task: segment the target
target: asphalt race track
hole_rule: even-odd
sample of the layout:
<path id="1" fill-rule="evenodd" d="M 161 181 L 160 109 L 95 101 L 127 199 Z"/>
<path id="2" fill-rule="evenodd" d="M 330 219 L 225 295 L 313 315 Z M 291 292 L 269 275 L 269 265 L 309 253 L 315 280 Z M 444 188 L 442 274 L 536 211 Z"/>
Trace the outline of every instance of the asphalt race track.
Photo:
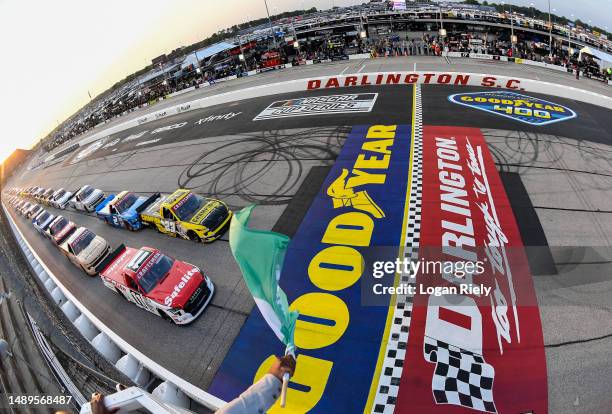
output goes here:
<path id="1" fill-rule="evenodd" d="M 360 126 L 383 125 L 405 125 L 409 139 L 414 112 L 419 110 L 423 126 L 480 128 L 509 198 L 524 246 L 540 246 L 538 252 L 528 256 L 541 320 L 547 374 L 548 410 L 555 413 L 604 412 L 612 405 L 612 363 L 608 355 L 612 345 L 612 277 L 612 110 L 570 100 L 524 92 L 528 96 L 561 105 L 577 113 L 575 118 L 537 126 L 451 102 L 449 95 L 492 91 L 486 88 L 421 85 L 419 109 L 413 105 L 414 86 L 364 87 L 309 91 L 250 99 L 164 118 L 109 136 L 68 155 L 59 162 L 16 173 L 7 186 L 40 186 L 73 190 L 87 183 L 110 193 L 128 190 L 143 194 L 172 191 L 181 186 L 225 201 L 234 211 L 253 203 L 257 204 L 251 224 L 255 228 L 281 230 L 293 236 L 313 203 L 314 196 L 324 185 L 325 178 Z M 236 338 L 249 334 L 246 322 L 254 306 L 229 249 L 226 235 L 214 243 L 202 245 L 161 235 L 149 229 L 136 232 L 112 228 L 93 216 L 68 209 L 62 213 L 80 226 L 86 226 L 116 246 L 122 243 L 134 247 L 151 246 L 198 266 L 211 277 L 217 289 L 211 305 L 192 325 L 180 328 L 134 306 L 70 264 L 47 240 L 43 240 L 24 218 L 11 213 L 21 230 L 46 264 L 93 314 L 128 342 L 171 371 L 203 389 L 219 392 L 230 381 L 224 360 Z M 376 96 L 369 112 L 325 114 L 258 120 L 253 119 L 274 101 L 345 94 Z M 257 81 L 265 83 L 331 73 L 384 70 L 414 64 L 397 62 L 346 63 L 267 74 Z M 571 76 L 528 67 L 520 74 L 508 65 L 455 60 L 444 69 L 497 74 L 512 73 L 567 84 L 572 82 Z M 256 81 L 239 79 L 235 84 L 220 85 L 223 90 L 245 87 Z M 350 380 L 370 384 L 373 372 L 369 367 L 367 376 Z M 585 80 L 585 86 L 602 94 L 602 86 Z M 435 66 L 437 61 L 424 59 L 418 65 Z M 252 381 L 254 370 L 240 380 Z M 331 412 L 328 405 L 312 412 Z M 220 397 L 229 398 L 234 393 L 232 389 Z"/>

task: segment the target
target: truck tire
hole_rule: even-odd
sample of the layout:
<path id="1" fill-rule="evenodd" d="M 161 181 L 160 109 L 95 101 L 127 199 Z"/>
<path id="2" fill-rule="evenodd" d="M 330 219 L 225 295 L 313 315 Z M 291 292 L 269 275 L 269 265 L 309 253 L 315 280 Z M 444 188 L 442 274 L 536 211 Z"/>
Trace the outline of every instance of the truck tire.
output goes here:
<path id="1" fill-rule="evenodd" d="M 163 310 L 159 309 L 158 308 L 158 313 L 159 315 L 162 319 L 163 320 L 167 321 L 173 324 L 173 325 L 175 324 L 172 318 L 169 317 Z"/>
<path id="2" fill-rule="evenodd" d="M 194 231 L 190 230 L 191 231 L 188 231 L 187 235 L 189 239 L 189 240 L 200 243 L 202 241 L 201 239 Z"/>

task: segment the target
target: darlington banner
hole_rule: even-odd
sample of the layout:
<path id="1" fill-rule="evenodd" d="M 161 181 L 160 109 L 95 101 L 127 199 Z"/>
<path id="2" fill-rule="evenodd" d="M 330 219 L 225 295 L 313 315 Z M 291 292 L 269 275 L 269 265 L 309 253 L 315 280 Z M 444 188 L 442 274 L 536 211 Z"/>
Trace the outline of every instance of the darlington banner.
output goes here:
<path id="1" fill-rule="evenodd" d="M 420 248 L 420 259 L 454 261 L 484 261 L 484 272 L 467 277 L 474 279 L 462 281 L 491 287 L 490 295 L 462 294 L 458 293 L 445 295 L 417 294 L 414 298 L 408 348 L 395 413 L 442 413 L 446 414 L 472 412 L 509 413 L 547 413 L 547 376 L 540 317 L 531 276 L 516 222 L 492 157 L 479 129 L 425 126 L 423 141 L 423 197 Z M 452 278 L 434 277 L 417 273 L 416 283 L 431 287 L 450 286 Z"/>

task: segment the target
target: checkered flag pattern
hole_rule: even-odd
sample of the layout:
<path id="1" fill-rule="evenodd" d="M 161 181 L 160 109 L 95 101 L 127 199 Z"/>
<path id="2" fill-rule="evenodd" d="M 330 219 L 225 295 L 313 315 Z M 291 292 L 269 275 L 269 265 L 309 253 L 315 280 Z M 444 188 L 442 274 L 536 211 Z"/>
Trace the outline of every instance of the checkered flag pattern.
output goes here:
<path id="1" fill-rule="evenodd" d="M 403 369 L 403 364 L 405 357 L 412 310 L 412 296 L 397 293 L 393 313 L 388 342 L 386 346 L 381 373 L 372 408 L 372 413 L 379 413 L 392 414 L 395 409 L 395 405 L 399 390 L 399 384 Z M 412 164 L 410 190 L 409 208 L 404 245 L 403 255 L 411 261 L 418 261 L 418 256 L 421 220 L 422 190 L 422 133 L 421 90 L 420 86 L 416 84 L 414 132 L 412 144 Z M 416 282 L 407 274 L 400 274 L 400 283 L 410 285 Z"/>
<path id="2" fill-rule="evenodd" d="M 432 338 L 425 337 L 424 356 L 427 361 L 436 364 L 432 382 L 432 389 L 434 398 L 437 404 L 449 404 L 462 406 L 484 412 L 497 413 L 493 398 L 493 382 L 495 373 L 493 367 L 485 362 L 482 356 Z"/>

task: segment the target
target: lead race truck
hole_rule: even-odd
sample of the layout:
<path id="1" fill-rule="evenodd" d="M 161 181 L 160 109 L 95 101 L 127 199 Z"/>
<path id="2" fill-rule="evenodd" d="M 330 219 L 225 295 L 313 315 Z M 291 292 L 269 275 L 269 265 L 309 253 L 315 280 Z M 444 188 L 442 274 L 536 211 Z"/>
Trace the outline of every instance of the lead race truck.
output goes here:
<path id="1" fill-rule="evenodd" d="M 140 215 L 142 222 L 162 233 L 198 242 L 211 242 L 219 238 L 228 227 L 232 217 L 232 213 L 224 202 L 219 200 L 200 196 L 186 189 L 179 189 L 169 195 L 162 195 L 144 211 Z"/>
<path id="2" fill-rule="evenodd" d="M 139 307 L 179 325 L 184 325 L 193 322 L 204 310 L 211 300 L 214 293 L 214 286 L 211 280 L 196 266 L 170 257 L 153 248 L 145 247 L 137 249 L 122 245 L 109 256 L 109 262 L 99 274 L 105 286 L 114 291 Z"/>

